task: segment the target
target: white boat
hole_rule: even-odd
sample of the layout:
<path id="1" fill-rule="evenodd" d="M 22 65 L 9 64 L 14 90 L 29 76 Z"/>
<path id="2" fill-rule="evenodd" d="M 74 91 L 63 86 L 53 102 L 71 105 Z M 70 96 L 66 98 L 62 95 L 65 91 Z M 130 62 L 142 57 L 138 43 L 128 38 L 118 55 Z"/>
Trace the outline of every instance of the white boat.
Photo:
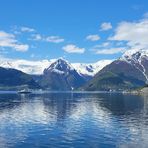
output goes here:
<path id="1" fill-rule="evenodd" d="M 21 90 L 17 92 L 20 94 L 30 94 L 32 92 L 29 90 L 23 89 L 25 90 Z"/>

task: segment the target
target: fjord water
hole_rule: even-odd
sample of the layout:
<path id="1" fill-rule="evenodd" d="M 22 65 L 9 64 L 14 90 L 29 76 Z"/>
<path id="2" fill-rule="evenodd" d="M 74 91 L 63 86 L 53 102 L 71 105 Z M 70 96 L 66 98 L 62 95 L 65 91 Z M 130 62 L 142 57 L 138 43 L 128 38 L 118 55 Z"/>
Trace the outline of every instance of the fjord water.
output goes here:
<path id="1" fill-rule="evenodd" d="M 145 97 L 133 95 L 114 94 L 92 93 L 54 93 L 20 95 L 13 93 L 6 93 L 0 94 L 0 148 L 47 148 L 45 147 L 54 148 L 97 148 L 132 147 L 136 148 L 139 147 L 143 148 L 148 146 L 148 100 L 146 96 Z"/>

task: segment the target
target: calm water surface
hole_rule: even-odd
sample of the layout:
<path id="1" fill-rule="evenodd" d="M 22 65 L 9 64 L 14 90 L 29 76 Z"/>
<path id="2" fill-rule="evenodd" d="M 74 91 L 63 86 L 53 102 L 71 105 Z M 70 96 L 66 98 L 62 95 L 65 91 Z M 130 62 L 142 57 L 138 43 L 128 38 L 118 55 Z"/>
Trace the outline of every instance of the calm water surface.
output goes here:
<path id="1" fill-rule="evenodd" d="M 123 148 L 148 148 L 148 97 L 143 97 L 137 96 L 117 94 L 106 94 L 96 93 L 92 94 L 86 93 L 54 93 L 38 94 L 22 95 L 8 93 L 0 94 L 0 148 L 112 148 L 116 147 Z"/>

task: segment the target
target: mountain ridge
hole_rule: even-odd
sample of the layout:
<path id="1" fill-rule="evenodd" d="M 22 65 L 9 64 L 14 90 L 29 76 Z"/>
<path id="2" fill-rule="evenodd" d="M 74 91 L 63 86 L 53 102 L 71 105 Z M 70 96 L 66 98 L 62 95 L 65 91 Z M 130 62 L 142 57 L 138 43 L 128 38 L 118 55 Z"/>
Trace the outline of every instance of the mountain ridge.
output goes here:
<path id="1" fill-rule="evenodd" d="M 105 67 L 94 76 L 82 89 L 87 90 L 117 90 L 132 89 L 140 87 L 146 85 L 147 81 L 148 71 L 148 57 L 147 50 L 140 50 L 134 51 L 132 50 L 124 53 L 122 57 L 114 61 L 110 64 Z"/>
<path id="2" fill-rule="evenodd" d="M 38 63 L 26 61 L 16 61 L 18 67 L 24 69 L 25 66 L 27 70 L 30 68 L 30 71 L 38 67 L 37 71 L 43 70 L 43 73 L 36 75 L 32 75 L 26 74 L 22 72 L 19 76 L 23 75 L 25 74 L 27 78 L 33 78 L 32 82 L 44 89 L 53 90 L 74 90 L 79 88 L 79 86 L 81 90 L 89 90 L 93 91 L 100 90 L 108 90 L 106 91 L 115 90 L 120 90 L 133 89 L 144 86 L 148 83 L 148 51 L 143 49 L 139 50 L 130 50 L 126 52 L 118 59 L 113 61 L 109 60 L 102 60 L 95 63 L 86 64 L 84 63 L 71 63 L 63 58 L 55 59 L 48 61 L 49 60 L 38 61 Z M 11 67 L 15 67 L 15 63 L 8 61 L 3 61 L 0 66 L 9 67 L 7 68 L 0 68 L 11 71 Z M 9 81 L 9 78 L 11 82 L 11 76 L 7 74 Z M 20 70 L 15 69 L 17 74 Z M 27 66 L 32 64 L 32 68 Z M 44 65 L 41 64 L 44 63 Z M 28 84 L 28 82 L 25 83 Z"/>
<path id="3" fill-rule="evenodd" d="M 0 67 L 9 68 L 11 68 L 15 69 L 20 70 L 28 74 L 35 75 L 42 75 L 44 71 L 44 69 L 48 68 L 51 64 L 60 58 L 56 59 L 47 60 L 35 61 L 19 60 L 5 59 L 1 59 L 0 62 Z M 111 60 L 100 60 L 94 63 L 71 63 L 72 66 L 76 69 L 78 73 L 82 75 L 86 75 L 90 77 L 92 77 L 100 70 L 105 66 L 113 61 Z M 63 59 L 66 61 L 68 61 L 64 59 L 65 58 L 61 58 Z"/>

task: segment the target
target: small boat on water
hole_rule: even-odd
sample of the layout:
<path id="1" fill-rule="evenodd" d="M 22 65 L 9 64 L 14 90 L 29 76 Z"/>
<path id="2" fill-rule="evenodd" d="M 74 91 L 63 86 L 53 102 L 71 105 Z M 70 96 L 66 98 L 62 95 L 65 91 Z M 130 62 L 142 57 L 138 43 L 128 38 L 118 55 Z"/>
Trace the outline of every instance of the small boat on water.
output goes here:
<path id="1" fill-rule="evenodd" d="M 17 92 L 20 94 L 30 94 L 32 92 L 29 90 L 21 90 Z"/>

